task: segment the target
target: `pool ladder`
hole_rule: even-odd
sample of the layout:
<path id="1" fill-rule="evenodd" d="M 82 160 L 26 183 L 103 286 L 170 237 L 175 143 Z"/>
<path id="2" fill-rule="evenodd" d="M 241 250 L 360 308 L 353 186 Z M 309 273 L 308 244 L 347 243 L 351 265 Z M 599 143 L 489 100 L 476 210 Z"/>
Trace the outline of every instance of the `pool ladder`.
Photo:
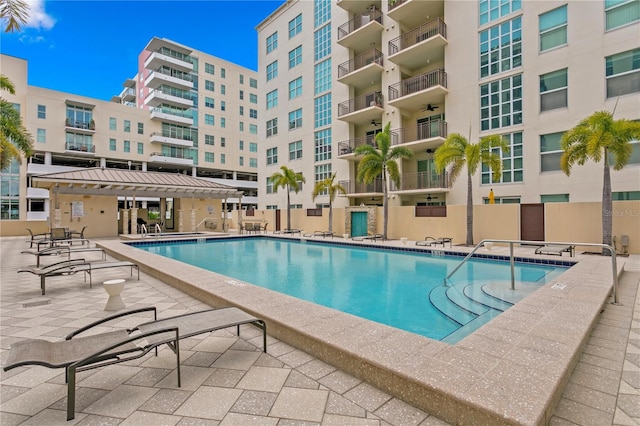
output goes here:
<path id="1" fill-rule="evenodd" d="M 617 270 L 616 251 L 612 246 L 600 243 L 587 243 L 565 242 L 557 242 L 517 240 L 508 240 L 484 239 L 475 246 L 472 250 L 444 279 L 443 286 L 450 286 L 450 277 L 465 263 L 472 257 L 476 251 L 487 243 L 498 243 L 509 244 L 510 250 L 511 287 L 511 290 L 515 290 L 515 278 L 514 265 L 515 261 L 514 252 L 514 244 L 542 245 L 540 244 L 553 245 L 586 246 L 593 247 L 599 247 L 608 250 L 610 253 L 612 261 L 613 285 L 613 300 L 612 304 L 618 305 L 618 279 Z"/>

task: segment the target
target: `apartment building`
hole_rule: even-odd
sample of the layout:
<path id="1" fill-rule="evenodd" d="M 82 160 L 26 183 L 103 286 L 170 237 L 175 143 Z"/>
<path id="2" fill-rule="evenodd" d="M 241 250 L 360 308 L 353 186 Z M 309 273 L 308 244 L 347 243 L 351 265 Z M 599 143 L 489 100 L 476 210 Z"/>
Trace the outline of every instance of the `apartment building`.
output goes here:
<path id="1" fill-rule="evenodd" d="M 466 203 L 467 180 L 464 175 L 452 183 L 449 174 L 436 172 L 433 154 L 451 133 L 460 133 L 473 142 L 486 135 L 501 134 L 510 144 L 510 152 L 500 152 L 503 167 L 501 179 L 494 181 L 490 169 L 484 167 L 471 179 L 474 203 L 486 202 L 492 188 L 497 203 L 591 202 L 601 200 L 602 164 L 589 163 L 575 167 L 569 178 L 560 169 L 560 136 L 581 120 L 597 110 L 615 111 L 615 118 L 640 119 L 640 4 L 637 0 L 569 1 L 461 1 L 385 0 L 379 1 L 337 0 L 294 1 L 284 3 L 257 27 L 259 40 L 259 78 L 267 106 L 261 120 L 264 143 L 261 147 L 259 206 L 265 208 L 285 207 L 286 195 L 271 188 L 267 177 L 283 165 L 304 173 L 307 183 L 302 192 L 291 197 L 293 206 L 311 208 L 326 204 L 326 200 L 310 198 L 312 185 L 335 171 L 349 194 L 337 201 L 349 206 L 382 205 L 383 190 L 381 181 L 368 185 L 356 181 L 359 158 L 353 152 L 358 145 L 374 143 L 375 134 L 390 122 L 392 143 L 410 148 L 414 158 L 399 161 L 402 178 L 400 185 L 389 184 L 390 205 L 441 206 Z M 640 146 L 636 141 L 630 162 L 622 171 L 612 171 L 613 199 L 640 199 Z"/>
<path id="2" fill-rule="evenodd" d="M 48 220 L 48 191 L 30 187 L 30 178 L 37 175 L 95 167 L 179 173 L 210 180 L 241 189 L 245 196 L 228 200 L 228 209 L 257 205 L 258 125 L 258 88 L 256 72 L 166 39 L 153 38 L 139 54 L 136 75 L 124 82 L 122 93 L 107 101 L 31 86 L 27 82 L 27 60 L 2 55 L 2 72 L 16 85 L 16 95 L 2 94 L 21 111 L 24 125 L 34 137 L 34 155 L 20 166 L 16 163 L 2 173 L 2 192 L 0 202 L 2 206 L 2 219 L 25 220 Z M 156 205 L 160 200 L 138 197 L 137 204 L 144 208 Z M 124 207 L 125 200 L 121 197 L 120 206 Z"/>

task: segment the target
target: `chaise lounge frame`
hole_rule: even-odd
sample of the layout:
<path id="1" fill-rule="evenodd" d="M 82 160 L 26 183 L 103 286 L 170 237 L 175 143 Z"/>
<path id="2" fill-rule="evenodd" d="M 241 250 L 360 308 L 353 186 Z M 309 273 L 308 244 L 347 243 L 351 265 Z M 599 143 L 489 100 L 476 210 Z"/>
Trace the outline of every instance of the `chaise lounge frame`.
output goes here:
<path id="1" fill-rule="evenodd" d="M 415 245 L 420 246 L 433 246 L 440 245 L 444 248 L 447 243 L 449 244 L 449 247 L 452 247 L 452 238 L 450 237 L 445 237 L 435 238 L 427 236 L 424 240 L 420 241 L 416 241 Z"/>
<path id="2" fill-rule="evenodd" d="M 548 244 L 535 249 L 535 254 L 563 256 L 563 253 L 566 252 L 570 254 L 570 258 L 575 256 L 575 246 L 571 245 L 558 245 Z"/>
<path id="3" fill-rule="evenodd" d="M 23 254 L 31 254 L 36 256 L 36 267 L 40 267 L 40 258 L 44 256 L 53 256 L 67 254 L 67 260 L 71 260 L 71 254 L 81 252 L 101 252 L 103 261 L 106 261 L 106 253 L 103 248 L 93 247 L 72 247 L 69 245 L 62 245 L 60 246 L 49 247 L 41 250 L 24 250 L 20 252 Z"/>

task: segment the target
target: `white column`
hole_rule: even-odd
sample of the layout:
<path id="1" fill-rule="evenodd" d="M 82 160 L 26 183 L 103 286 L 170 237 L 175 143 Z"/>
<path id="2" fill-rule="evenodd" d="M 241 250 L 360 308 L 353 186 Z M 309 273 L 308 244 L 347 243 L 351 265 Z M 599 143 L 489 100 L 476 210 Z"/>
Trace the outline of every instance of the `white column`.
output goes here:
<path id="1" fill-rule="evenodd" d="M 50 152 L 45 152 L 45 154 L 44 161 L 45 165 L 51 165 L 52 163 L 52 153 Z"/>
<path id="2" fill-rule="evenodd" d="M 100 168 L 104 169 L 105 167 L 106 169 L 106 158 L 100 158 Z"/>
<path id="3" fill-rule="evenodd" d="M 141 163 L 142 167 L 142 171 L 146 172 L 147 170 L 147 162 L 143 162 Z"/>

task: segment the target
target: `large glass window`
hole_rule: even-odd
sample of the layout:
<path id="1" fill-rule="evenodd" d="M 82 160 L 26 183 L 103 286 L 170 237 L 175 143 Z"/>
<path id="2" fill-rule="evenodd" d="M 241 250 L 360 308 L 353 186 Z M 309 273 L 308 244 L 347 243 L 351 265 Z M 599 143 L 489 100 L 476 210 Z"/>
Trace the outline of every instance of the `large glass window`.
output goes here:
<path id="1" fill-rule="evenodd" d="M 266 150 L 266 164 L 268 165 L 277 164 L 278 160 L 278 151 L 277 147 L 275 147 Z"/>
<path id="2" fill-rule="evenodd" d="M 484 77 L 506 71 L 522 65 L 522 37 L 521 16 L 514 19 L 492 27 L 484 31 L 480 32 L 480 76 Z"/>
<path id="3" fill-rule="evenodd" d="M 20 195 L 19 191 L 20 187 L 20 168 L 19 164 L 16 160 L 12 160 L 9 166 L 1 171 L 0 176 L 0 219 L 5 220 L 19 220 L 20 200 Z"/>
<path id="4" fill-rule="evenodd" d="M 297 128 L 302 127 L 302 109 L 298 109 L 289 113 L 289 130 L 292 130 Z"/>
<path id="5" fill-rule="evenodd" d="M 567 6 L 565 5 L 540 15 L 539 18 L 540 48 L 540 52 L 542 52 L 558 46 L 567 45 Z"/>
<path id="6" fill-rule="evenodd" d="M 271 52 L 277 48 L 278 44 L 278 34 L 279 33 L 275 32 L 266 38 L 266 50 L 267 54 Z"/>
<path id="7" fill-rule="evenodd" d="M 560 159 L 563 153 L 560 146 L 560 141 L 564 132 L 557 132 L 555 133 L 540 135 L 540 163 L 541 165 L 540 172 L 557 171 L 561 170 L 560 163 Z"/>
<path id="8" fill-rule="evenodd" d="M 289 82 L 289 99 L 293 99 L 298 97 L 302 95 L 302 77 L 299 77 L 294 80 Z"/>
<path id="9" fill-rule="evenodd" d="M 314 133 L 315 157 L 315 161 L 321 161 L 330 160 L 332 156 L 331 155 L 332 136 L 330 128 L 324 130 L 318 131 Z"/>
<path id="10" fill-rule="evenodd" d="M 289 144 L 289 160 L 293 160 L 302 158 L 302 141 L 300 140 L 301 141 L 297 141 L 290 143 Z"/>
<path id="11" fill-rule="evenodd" d="M 93 122 L 92 111 L 90 108 L 78 106 L 71 105 L 67 105 L 66 110 L 66 126 L 85 129 L 89 129 L 93 126 Z"/>
<path id="12" fill-rule="evenodd" d="M 568 84 L 567 69 L 563 69 L 549 73 L 540 76 L 540 111 L 545 111 L 560 108 L 567 107 L 568 103 L 567 86 Z"/>
<path id="13" fill-rule="evenodd" d="M 267 110 L 278 106 L 278 91 L 277 89 L 267 93 L 266 98 L 266 106 Z"/>
<path id="14" fill-rule="evenodd" d="M 314 29 L 321 25 L 327 22 L 331 19 L 331 0 L 314 0 Z"/>
<path id="15" fill-rule="evenodd" d="M 315 183 L 320 182 L 326 179 L 331 177 L 332 171 L 331 163 L 326 164 L 316 165 L 314 168 L 314 181 Z"/>
<path id="16" fill-rule="evenodd" d="M 607 98 L 615 97 L 632 93 L 640 92 L 640 48 L 620 53 L 607 57 L 605 62 L 606 70 L 606 76 Z"/>
<path id="17" fill-rule="evenodd" d="M 513 76 L 491 82 L 480 86 L 481 98 L 481 130 L 490 130 L 522 123 L 522 75 L 518 74 Z"/>
<path id="18" fill-rule="evenodd" d="M 521 0 L 479 0 L 479 16 L 480 26 L 498 19 L 520 9 L 521 7 Z"/>
<path id="19" fill-rule="evenodd" d="M 605 0 L 606 28 L 608 30 L 629 24 L 640 20 L 640 0 Z"/>
<path id="20" fill-rule="evenodd" d="M 319 63 L 314 66 L 314 93 L 315 95 L 331 90 L 332 86 L 331 83 L 332 74 L 331 73 L 331 58 L 328 59 Z"/>
<path id="21" fill-rule="evenodd" d="M 314 61 L 318 61 L 323 58 L 331 54 L 331 25 L 330 23 L 320 28 L 314 32 Z"/>
<path id="22" fill-rule="evenodd" d="M 289 31 L 289 38 L 291 38 L 302 31 L 302 14 L 296 16 L 293 20 L 289 21 L 288 25 Z"/>
<path id="23" fill-rule="evenodd" d="M 81 134 L 82 133 L 65 132 L 65 138 L 66 142 L 65 149 L 73 151 L 94 152 L 93 142 L 92 144 L 93 135 Z"/>
<path id="24" fill-rule="evenodd" d="M 298 65 L 302 62 L 302 46 L 299 46 L 289 52 L 289 69 L 293 68 Z"/>
<path id="25" fill-rule="evenodd" d="M 326 126 L 331 124 L 331 102 L 332 96 L 331 92 L 314 99 L 314 124 L 315 128 Z"/>
<path id="26" fill-rule="evenodd" d="M 277 60 L 267 65 L 266 70 L 266 75 L 267 81 L 268 81 L 278 76 L 278 62 Z"/>
<path id="27" fill-rule="evenodd" d="M 266 122 L 266 136 L 268 137 L 276 135 L 278 132 L 278 120 L 279 119 L 275 118 Z"/>
<path id="28" fill-rule="evenodd" d="M 493 180 L 493 176 L 491 168 L 484 164 L 482 166 L 482 184 L 497 183 L 523 182 L 523 140 L 522 131 L 517 133 L 502 135 L 503 139 L 507 141 L 510 148 L 508 152 L 503 152 L 500 148 L 496 148 L 492 151 L 502 159 L 502 174 L 501 179 L 497 182 Z"/>

